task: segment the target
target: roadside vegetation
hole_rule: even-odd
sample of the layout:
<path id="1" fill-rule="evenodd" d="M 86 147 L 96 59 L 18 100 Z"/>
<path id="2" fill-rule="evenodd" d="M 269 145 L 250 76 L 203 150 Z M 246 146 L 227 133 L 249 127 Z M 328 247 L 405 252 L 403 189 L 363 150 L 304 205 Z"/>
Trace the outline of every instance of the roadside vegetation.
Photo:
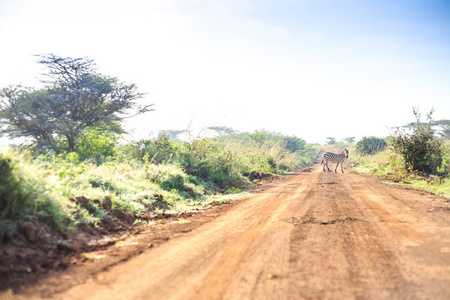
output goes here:
<path id="1" fill-rule="evenodd" d="M 103 147 L 107 139 L 104 134 L 82 136 L 90 139 L 89 147 L 100 147 L 94 150 L 76 146 L 77 152 L 61 152 L 49 151 L 44 154 L 28 150 L 10 149 L 0 152 L 0 224 L 3 228 L 2 240 L 8 240 L 14 231 L 31 222 L 36 224 L 41 223 L 67 233 L 83 224 L 99 230 L 114 221 L 120 222 L 124 215 L 132 218 L 134 223 L 153 222 L 164 216 L 193 212 L 220 203 L 254 184 L 261 178 L 290 172 L 313 162 L 317 151 L 300 139 L 264 131 L 244 133 L 194 140 L 190 143 L 170 138 L 164 133 L 155 138 L 124 145 L 115 144 L 115 138 L 109 138 L 110 146 Z"/>
<path id="2" fill-rule="evenodd" d="M 393 128 L 391 135 L 385 139 L 374 137 L 365 137 L 352 147 L 353 152 L 352 159 L 355 163 L 353 170 L 361 173 L 377 175 L 386 179 L 390 182 L 407 186 L 412 188 L 437 194 L 450 199 L 450 141 L 448 137 L 448 122 L 444 120 L 436 122 L 432 120 L 432 110 L 428 115 L 426 124 L 420 121 L 420 114 L 418 110 L 413 109 L 416 121 L 401 127 Z"/>
<path id="3" fill-rule="evenodd" d="M 124 144 L 119 141 L 125 132 L 122 125 L 124 119 L 152 111 L 152 105 L 138 102 L 143 96 L 134 84 L 125 83 L 116 78 L 97 73 L 94 61 L 88 58 L 59 57 L 53 54 L 37 55 L 47 72 L 39 89 L 18 85 L 6 87 L 0 90 L 0 135 L 18 139 L 22 145 L 0 149 L 0 242 L 27 240 L 33 242 L 43 239 L 44 244 L 53 239 L 66 239 L 68 233 L 83 229 L 92 232 L 105 232 L 144 222 L 151 223 L 168 216 L 175 216 L 200 210 L 211 205 L 228 201 L 229 195 L 238 193 L 266 177 L 287 173 L 313 162 L 317 151 L 301 139 L 263 130 L 252 133 L 238 133 L 229 128 L 217 126 L 209 128 L 217 134 L 204 138 L 190 138 L 188 142 L 177 138 L 184 131 L 163 131 L 158 137 Z"/>

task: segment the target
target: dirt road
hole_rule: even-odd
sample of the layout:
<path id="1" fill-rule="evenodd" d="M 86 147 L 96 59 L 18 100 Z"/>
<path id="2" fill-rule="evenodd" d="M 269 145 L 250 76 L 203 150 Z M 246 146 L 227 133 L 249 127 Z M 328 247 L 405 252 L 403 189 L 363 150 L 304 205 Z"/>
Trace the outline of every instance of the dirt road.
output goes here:
<path id="1" fill-rule="evenodd" d="M 450 299 L 450 211 L 443 199 L 380 183 L 377 179 L 352 173 L 324 173 L 317 165 L 283 181 L 277 181 L 259 191 L 191 231 L 180 235 L 159 246 L 151 248 L 136 256 L 103 271 L 85 282 L 49 296 L 53 299 L 356 299 Z M 26 298 L 40 298 L 32 288 L 21 295 Z"/>

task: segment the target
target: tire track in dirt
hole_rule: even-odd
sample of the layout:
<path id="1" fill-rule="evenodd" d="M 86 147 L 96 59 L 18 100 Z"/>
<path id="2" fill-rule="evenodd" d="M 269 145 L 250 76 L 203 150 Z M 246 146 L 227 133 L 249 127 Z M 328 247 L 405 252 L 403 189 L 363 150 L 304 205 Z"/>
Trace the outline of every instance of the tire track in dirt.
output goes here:
<path id="1" fill-rule="evenodd" d="M 240 271 L 233 275 L 233 280 L 228 287 L 226 292 L 222 297 L 214 297 L 212 293 L 208 296 L 212 296 L 216 299 L 234 299 L 238 298 L 243 299 L 283 299 L 287 286 L 284 281 L 279 281 L 288 271 L 290 265 L 285 263 L 289 261 L 290 236 L 293 229 L 291 225 L 281 221 L 291 216 L 291 212 L 295 209 L 299 214 L 305 214 L 312 204 L 308 201 L 304 202 L 300 206 L 298 199 L 303 198 L 305 193 L 308 194 L 311 187 L 310 183 L 315 177 L 307 176 L 300 176 L 295 180 L 287 184 L 291 190 L 290 192 L 284 191 L 283 204 L 279 206 L 278 210 L 274 212 L 271 219 L 259 233 L 259 235 L 247 254 L 247 259 L 241 267 Z M 293 201 L 285 201 L 290 198 Z"/>
<path id="2" fill-rule="evenodd" d="M 292 259 L 295 263 L 291 267 L 292 273 L 297 272 L 291 285 L 292 292 L 299 290 L 299 286 L 309 287 L 300 293 L 302 297 L 311 298 L 336 298 L 336 294 L 345 298 L 354 296 L 359 297 L 364 297 L 368 289 L 372 289 L 381 279 L 384 291 L 394 277 L 398 285 L 400 276 L 399 271 L 392 260 L 393 256 L 389 248 L 385 246 L 382 239 L 373 224 L 366 220 L 370 219 L 364 212 L 353 197 L 342 177 L 337 177 L 328 173 L 324 173 L 319 176 L 318 191 L 314 196 L 314 207 L 307 213 L 306 217 L 317 221 L 297 226 L 291 237 Z M 379 275 L 378 279 L 367 284 L 365 278 L 372 276 L 364 271 L 368 269 Z M 383 270 L 389 270 L 389 278 L 382 278 Z M 333 184 L 332 190 L 319 187 L 329 187 Z M 314 255 L 309 255 L 312 250 Z"/>
<path id="3" fill-rule="evenodd" d="M 256 224 L 244 232 L 229 245 L 227 249 L 222 255 L 219 261 L 215 265 L 213 269 L 207 274 L 202 284 L 205 288 L 198 290 L 192 298 L 197 299 L 220 299 L 235 274 L 242 264 L 259 233 L 266 225 L 274 210 L 280 205 L 283 198 L 277 196 L 277 200 L 270 204 L 259 217 L 260 221 Z"/>
<path id="4" fill-rule="evenodd" d="M 359 195 L 362 200 L 367 204 L 376 215 L 380 217 L 380 222 L 384 222 L 388 223 L 390 227 L 398 231 L 402 235 L 403 235 L 412 241 L 418 242 L 423 247 L 424 247 L 435 256 L 441 258 L 444 262 L 449 259 L 449 255 L 445 252 L 442 252 L 440 248 L 442 246 L 438 243 L 428 239 L 423 235 L 409 226 L 405 225 L 405 221 L 396 218 L 385 209 L 380 206 L 376 201 L 372 200 L 374 198 L 378 198 L 383 197 L 378 194 L 370 193 L 360 193 Z"/>

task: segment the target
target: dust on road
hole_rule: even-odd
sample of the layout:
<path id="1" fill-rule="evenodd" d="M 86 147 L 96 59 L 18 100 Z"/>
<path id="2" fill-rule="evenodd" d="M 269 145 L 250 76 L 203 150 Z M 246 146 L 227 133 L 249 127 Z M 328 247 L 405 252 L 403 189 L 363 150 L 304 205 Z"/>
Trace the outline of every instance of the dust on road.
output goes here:
<path id="1" fill-rule="evenodd" d="M 98 273 L 87 280 L 66 290 L 51 294 L 36 287 L 31 287 L 23 293 L 10 298 L 39 298 L 43 295 L 52 299 L 356 299 L 450 299 L 450 226 L 449 209 L 441 198 L 380 183 L 377 179 L 348 172 L 344 174 L 324 173 L 317 165 L 283 181 L 276 182 L 259 191 L 191 231 L 173 238 L 160 246 L 151 248 L 132 258 Z M 61 276 L 54 284 L 65 279 Z"/>

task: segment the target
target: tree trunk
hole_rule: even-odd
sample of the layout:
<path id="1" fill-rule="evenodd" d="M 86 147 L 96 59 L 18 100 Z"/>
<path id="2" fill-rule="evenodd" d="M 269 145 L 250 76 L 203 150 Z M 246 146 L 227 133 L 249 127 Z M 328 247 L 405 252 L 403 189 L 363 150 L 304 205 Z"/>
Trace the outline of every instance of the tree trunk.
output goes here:
<path id="1" fill-rule="evenodd" d="M 68 146 L 68 151 L 70 152 L 74 152 L 75 150 L 75 141 L 74 143 L 75 138 L 74 136 L 68 135 L 65 137 L 67 138 Z"/>

